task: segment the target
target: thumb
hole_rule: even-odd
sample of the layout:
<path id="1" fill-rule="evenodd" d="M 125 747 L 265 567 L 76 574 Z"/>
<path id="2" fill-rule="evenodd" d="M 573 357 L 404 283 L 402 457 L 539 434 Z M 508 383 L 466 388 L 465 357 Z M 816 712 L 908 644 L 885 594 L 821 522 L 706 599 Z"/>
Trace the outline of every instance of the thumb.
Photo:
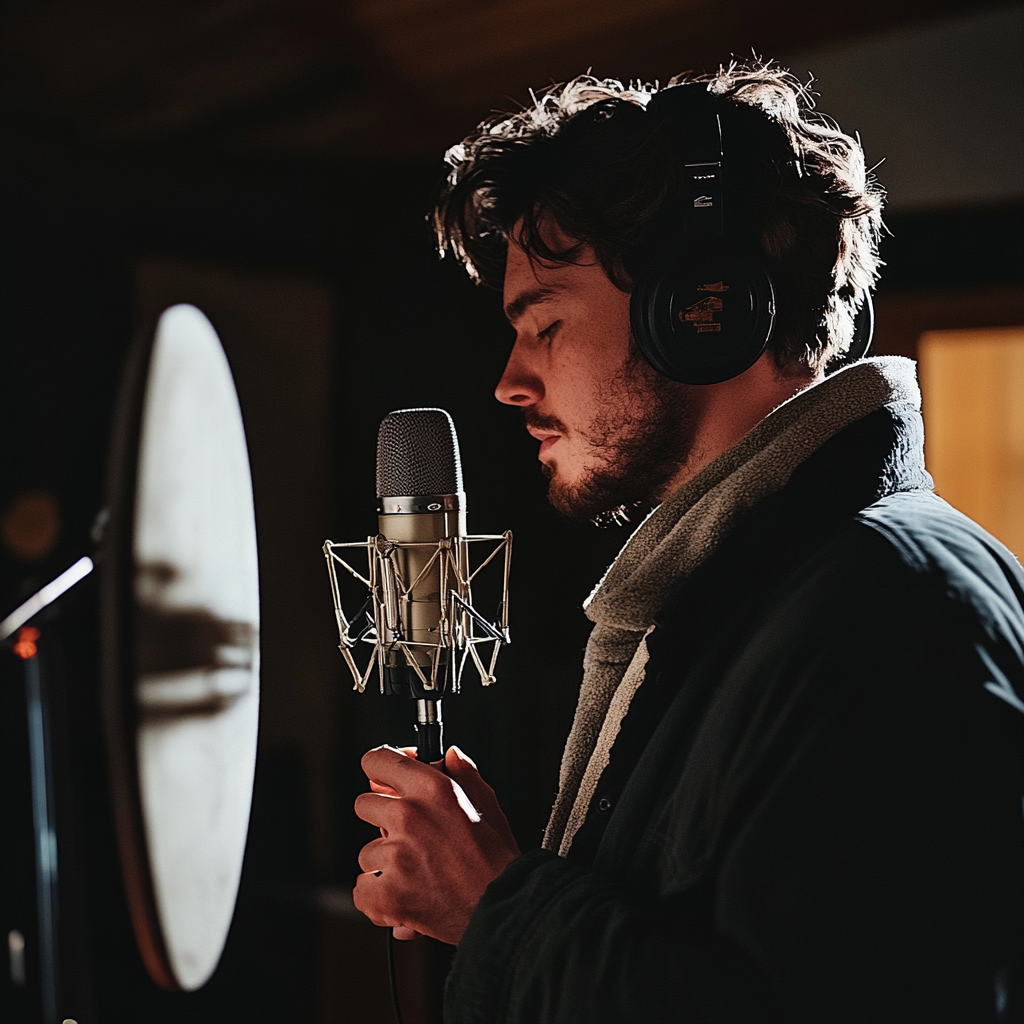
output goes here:
<path id="1" fill-rule="evenodd" d="M 491 786 L 483 780 L 475 763 L 456 746 L 450 746 L 446 752 L 444 764 L 447 773 L 464 791 L 484 821 L 488 823 L 508 846 L 518 854 L 519 848 Z"/>

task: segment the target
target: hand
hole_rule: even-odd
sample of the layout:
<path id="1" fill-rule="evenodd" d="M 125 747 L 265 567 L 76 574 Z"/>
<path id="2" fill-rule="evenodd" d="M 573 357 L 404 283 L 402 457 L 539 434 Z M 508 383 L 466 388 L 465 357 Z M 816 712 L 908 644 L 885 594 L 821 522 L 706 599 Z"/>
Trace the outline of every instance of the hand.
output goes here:
<path id="1" fill-rule="evenodd" d="M 417 761 L 408 752 L 385 746 L 369 751 L 361 760 L 373 792 L 359 795 L 354 806 L 358 817 L 380 827 L 382 836 L 366 845 L 358 856 L 361 869 L 353 895 L 355 906 L 378 925 L 394 927 L 396 938 L 411 938 L 416 931 L 457 945 L 485 889 L 520 852 L 492 789 L 480 776 L 475 764 L 455 747 L 448 748 L 443 769 Z"/>

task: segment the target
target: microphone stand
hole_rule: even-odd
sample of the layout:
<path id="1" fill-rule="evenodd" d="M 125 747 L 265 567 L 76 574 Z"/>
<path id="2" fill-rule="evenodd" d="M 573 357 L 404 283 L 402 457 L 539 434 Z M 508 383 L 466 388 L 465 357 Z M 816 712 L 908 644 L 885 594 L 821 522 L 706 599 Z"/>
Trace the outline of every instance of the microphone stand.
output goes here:
<path id="1" fill-rule="evenodd" d="M 363 542 L 337 543 L 327 540 L 323 547 L 329 575 L 339 636 L 339 650 L 353 678 L 353 689 L 363 692 L 376 666 L 381 693 L 392 693 L 416 699 L 417 760 L 435 764 L 443 758 L 443 732 L 440 697 L 444 692 L 458 692 L 465 662 L 471 659 L 484 686 L 495 683 L 495 667 L 500 648 L 509 642 L 508 599 L 512 533 L 497 535 L 450 537 L 428 545 L 421 541 L 390 541 L 383 536 L 369 537 Z M 448 595 L 442 603 L 436 642 L 429 644 L 406 639 L 412 634 L 401 614 L 411 593 L 428 573 L 437 572 L 438 593 Z M 495 621 L 489 621 L 472 606 L 470 584 L 479 572 L 499 556 L 503 554 L 502 596 Z M 343 612 L 338 566 L 368 589 L 369 595 L 350 621 Z M 415 580 L 405 581 L 397 558 L 402 548 L 435 549 Z M 387 958 L 391 996 L 397 1024 L 402 1024 L 396 973 L 393 930 L 387 929 Z M 470 568 L 466 546 L 474 542 L 492 543 L 494 547 L 474 570 Z M 365 576 L 345 561 L 346 549 L 364 549 L 368 557 Z M 354 656 L 360 645 L 373 645 L 364 669 L 359 666 Z M 480 644 L 494 644 L 488 659 L 481 658 Z M 428 947 L 428 954 L 437 960 L 439 947 Z M 439 968 L 438 979 L 447 974 Z"/>
<path id="2" fill-rule="evenodd" d="M 440 761 L 444 757 L 443 742 L 443 727 L 440 700 L 416 699 L 417 719 L 416 725 L 417 739 L 417 759 L 430 764 Z"/>

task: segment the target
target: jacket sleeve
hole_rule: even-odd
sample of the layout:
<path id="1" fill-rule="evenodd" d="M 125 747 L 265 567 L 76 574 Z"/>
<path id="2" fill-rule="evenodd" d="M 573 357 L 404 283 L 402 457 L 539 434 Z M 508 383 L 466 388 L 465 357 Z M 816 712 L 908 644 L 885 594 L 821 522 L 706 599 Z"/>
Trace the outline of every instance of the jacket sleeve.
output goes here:
<path id="1" fill-rule="evenodd" d="M 537 851 L 519 858 L 488 888 L 460 944 L 445 992 L 445 1020 L 450 1024 L 572 1022 L 743 1021 L 752 1023 L 777 1019 L 769 985 L 749 956 L 736 944 L 701 927 L 686 901 L 663 900 L 646 907 L 596 874 L 570 864 L 548 851 Z"/>

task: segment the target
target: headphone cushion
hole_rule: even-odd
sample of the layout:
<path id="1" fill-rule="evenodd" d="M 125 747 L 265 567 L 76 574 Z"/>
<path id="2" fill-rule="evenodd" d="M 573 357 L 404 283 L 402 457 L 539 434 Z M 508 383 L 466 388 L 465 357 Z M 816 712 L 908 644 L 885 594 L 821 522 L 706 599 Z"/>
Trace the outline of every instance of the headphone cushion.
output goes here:
<path id="1" fill-rule="evenodd" d="M 770 277 L 764 267 L 723 260 L 709 274 L 707 262 L 700 267 L 682 263 L 660 268 L 657 273 L 639 276 L 631 297 L 630 312 L 633 335 L 642 354 L 656 371 L 675 381 L 692 384 L 711 384 L 730 379 L 747 370 L 762 355 L 770 338 L 775 314 L 774 291 Z"/>

